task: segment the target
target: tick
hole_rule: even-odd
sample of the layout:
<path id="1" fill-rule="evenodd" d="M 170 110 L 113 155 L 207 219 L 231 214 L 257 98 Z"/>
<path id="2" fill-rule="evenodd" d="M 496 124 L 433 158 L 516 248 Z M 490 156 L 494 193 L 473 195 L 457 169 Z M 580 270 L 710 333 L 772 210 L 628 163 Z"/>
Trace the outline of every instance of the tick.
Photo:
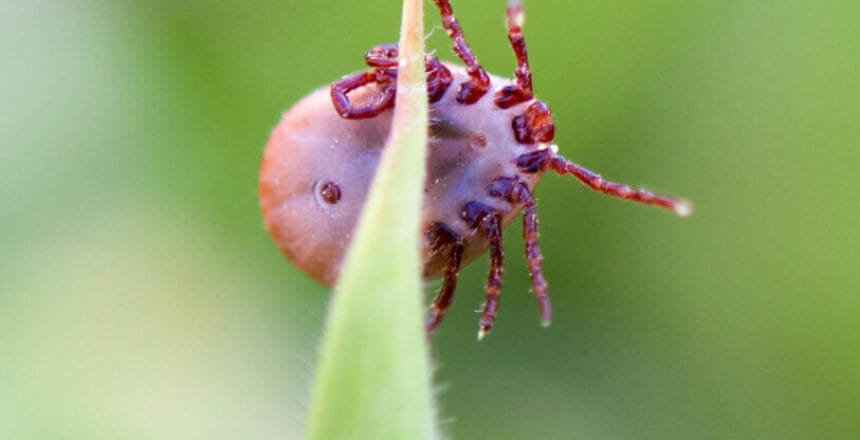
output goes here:
<path id="1" fill-rule="evenodd" d="M 425 328 L 431 333 L 440 323 L 454 296 L 459 269 L 489 249 L 489 267 L 478 335 L 480 339 L 491 330 L 497 314 L 503 271 L 502 231 L 522 211 L 525 257 L 543 325 L 550 323 L 550 304 L 538 241 L 536 205 L 533 189 L 546 171 L 573 176 L 591 189 L 619 198 L 667 209 L 682 217 L 692 213 L 690 202 L 603 179 L 600 175 L 564 158 L 553 143 L 555 128 L 548 105 L 534 97 L 528 58 L 522 30 L 524 15 L 520 1 L 509 0 L 507 7 L 507 32 L 517 63 L 513 81 L 488 74 L 473 54 L 447 0 L 433 0 L 441 13 L 442 25 L 452 41 L 454 51 L 465 66 L 444 63 L 429 54 L 424 58 L 430 109 L 430 134 L 422 222 L 425 278 L 444 277 Z M 258 190 L 265 227 L 284 254 L 303 271 L 323 284 L 332 285 L 336 280 L 390 128 L 396 88 L 398 48 L 395 43 L 373 47 L 364 55 L 368 70 L 343 77 L 329 86 L 312 92 L 284 114 L 268 141 L 260 170 Z"/>

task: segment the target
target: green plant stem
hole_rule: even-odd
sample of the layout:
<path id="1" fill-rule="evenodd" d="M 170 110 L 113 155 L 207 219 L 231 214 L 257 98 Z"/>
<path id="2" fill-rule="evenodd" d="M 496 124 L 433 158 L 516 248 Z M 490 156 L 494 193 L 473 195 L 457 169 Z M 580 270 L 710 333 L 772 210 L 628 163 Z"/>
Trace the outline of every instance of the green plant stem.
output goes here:
<path id="1" fill-rule="evenodd" d="M 400 60 L 396 102 L 391 132 L 332 300 L 327 320 L 310 410 L 307 437 L 312 440 L 347 439 L 399 439 L 420 440 L 437 438 L 428 347 L 423 328 L 423 296 L 421 279 L 420 226 L 427 140 L 428 110 L 424 68 L 423 13 L 422 0 L 404 0 L 400 44 Z"/>

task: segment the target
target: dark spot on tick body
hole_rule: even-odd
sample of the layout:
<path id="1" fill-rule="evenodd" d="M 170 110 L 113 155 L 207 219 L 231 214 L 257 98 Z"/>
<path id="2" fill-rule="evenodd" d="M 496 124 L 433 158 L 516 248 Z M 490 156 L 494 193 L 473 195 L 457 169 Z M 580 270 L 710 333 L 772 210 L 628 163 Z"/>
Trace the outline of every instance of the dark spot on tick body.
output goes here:
<path id="1" fill-rule="evenodd" d="M 329 181 L 317 183 L 315 191 L 317 197 L 326 203 L 332 205 L 336 204 L 341 199 L 341 189 L 336 183 Z"/>

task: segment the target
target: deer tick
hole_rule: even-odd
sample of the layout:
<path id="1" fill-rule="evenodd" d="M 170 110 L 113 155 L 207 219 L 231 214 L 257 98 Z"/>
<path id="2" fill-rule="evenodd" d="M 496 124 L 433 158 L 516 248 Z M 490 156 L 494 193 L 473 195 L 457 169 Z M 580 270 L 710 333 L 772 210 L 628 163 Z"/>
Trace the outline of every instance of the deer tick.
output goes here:
<path id="1" fill-rule="evenodd" d="M 560 155 L 553 141 L 555 129 L 549 106 L 534 97 L 531 72 L 522 29 L 524 18 L 522 3 L 510 0 L 507 6 L 507 32 L 517 63 L 512 81 L 487 74 L 465 40 L 449 0 L 433 0 L 441 13 L 442 23 L 463 66 L 444 63 L 429 54 L 425 58 L 430 130 L 422 223 L 425 278 L 444 278 L 425 328 L 431 333 L 440 323 L 453 298 L 459 270 L 489 248 L 489 267 L 478 335 L 480 340 L 492 328 L 497 314 L 503 271 L 502 230 L 522 211 L 525 258 L 544 326 L 550 322 L 550 307 L 538 241 L 536 205 L 533 189 L 546 171 L 573 176 L 591 189 L 620 198 L 663 208 L 684 217 L 693 210 L 689 202 L 612 182 Z M 269 139 L 261 165 L 258 190 L 265 226 L 283 253 L 305 273 L 329 286 L 336 280 L 390 128 L 396 88 L 398 53 L 397 44 L 375 46 L 364 55 L 368 70 L 350 75 L 308 95 L 285 113 Z"/>

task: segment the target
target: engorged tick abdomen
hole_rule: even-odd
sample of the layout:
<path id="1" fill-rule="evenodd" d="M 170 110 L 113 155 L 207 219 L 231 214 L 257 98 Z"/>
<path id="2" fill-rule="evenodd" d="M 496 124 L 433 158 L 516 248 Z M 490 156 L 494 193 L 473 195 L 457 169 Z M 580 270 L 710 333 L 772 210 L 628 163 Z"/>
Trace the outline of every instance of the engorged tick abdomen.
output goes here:
<path id="1" fill-rule="evenodd" d="M 324 87 L 313 92 L 285 113 L 269 139 L 261 165 L 258 190 L 265 226 L 286 256 L 309 275 L 328 286 L 336 281 L 391 126 L 392 113 L 390 109 L 368 119 L 346 119 L 337 114 L 332 104 L 329 87 Z M 445 64 L 453 75 L 453 81 L 443 97 L 430 105 L 430 135 L 421 232 L 425 234 L 425 278 L 441 275 L 446 257 L 433 250 L 433 241 L 439 238 L 426 235 L 436 225 L 443 224 L 466 241 L 461 264 L 467 264 L 487 249 L 487 238 L 460 217 L 466 202 L 478 201 L 497 210 L 505 226 L 517 215 L 521 207 L 487 195 L 487 186 L 496 178 L 517 176 L 532 189 L 542 173 L 521 173 L 515 165 L 516 157 L 538 148 L 533 144 L 521 144 L 515 138 L 511 123 L 532 101 L 501 109 L 493 103 L 494 92 L 511 82 L 491 75 L 492 90 L 472 105 L 457 102 L 456 97 L 460 84 L 469 79 L 463 67 Z M 356 90 L 350 96 L 355 103 L 374 98 L 378 92 L 373 85 Z"/>

